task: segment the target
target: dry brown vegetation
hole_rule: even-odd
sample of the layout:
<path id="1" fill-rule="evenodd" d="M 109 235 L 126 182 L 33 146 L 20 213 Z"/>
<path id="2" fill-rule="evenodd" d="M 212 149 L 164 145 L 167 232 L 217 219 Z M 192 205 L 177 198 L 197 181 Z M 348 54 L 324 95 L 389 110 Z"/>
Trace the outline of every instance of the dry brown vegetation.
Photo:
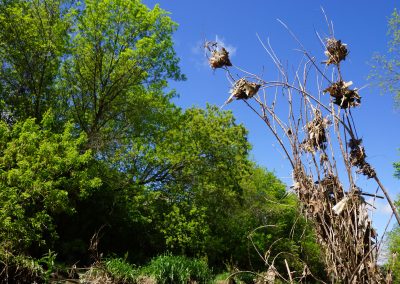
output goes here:
<path id="1" fill-rule="evenodd" d="M 321 68 L 315 57 L 308 52 L 290 29 L 281 22 L 289 34 L 293 37 L 300 47 L 303 59 L 302 63 L 295 72 L 290 73 L 276 54 L 270 44 L 259 39 L 261 44 L 270 57 L 279 74 L 279 78 L 273 81 L 265 80 L 259 76 L 235 66 L 231 68 L 221 64 L 225 69 L 233 87 L 230 98 L 226 101 L 225 105 L 235 99 L 243 101 L 264 123 L 278 142 L 292 168 L 293 184 L 292 188 L 299 198 L 304 215 L 315 225 L 318 241 L 323 249 L 327 273 L 334 283 L 390 283 L 390 275 L 384 275 L 377 263 L 378 254 L 382 239 L 378 239 L 368 212 L 374 209 L 373 205 L 366 202 L 364 196 L 371 196 L 374 203 L 378 193 L 366 193 L 357 185 L 358 175 L 363 175 L 377 183 L 389 203 L 399 224 L 400 219 L 391 199 L 372 166 L 366 160 L 366 151 L 358 135 L 352 113 L 362 103 L 357 88 L 351 89 L 352 81 L 345 82 L 342 76 L 341 65 L 349 53 L 347 46 L 335 38 L 330 24 L 330 36 L 321 41 L 325 47 L 324 53 L 326 60 L 321 62 L 330 68 Z M 269 268 L 265 274 L 265 283 L 273 283 L 272 278 L 276 277 L 291 283 L 295 281 L 302 282 L 310 273 L 305 263 L 303 272 L 295 274 L 287 264 L 287 275 L 281 275 L 274 269 L 274 261 L 269 258 L 268 250 L 265 254 L 260 254 Z M 206 47 L 211 45 L 216 50 L 226 50 L 217 43 L 207 43 Z M 251 89 L 241 87 L 248 82 L 254 82 Z M 310 89 L 311 81 L 319 85 L 317 90 Z M 212 63 L 216 52 L 211 52 L 210 65 L 215 68 Z M 232 68 L 236 68 L 235 73 L 240 72 L 244 75 L 233 75 Z M 224 61 L 231 63 L 227 52 Z M 332 76 L 328 78 L 327 73 L 332 71 Z"/>

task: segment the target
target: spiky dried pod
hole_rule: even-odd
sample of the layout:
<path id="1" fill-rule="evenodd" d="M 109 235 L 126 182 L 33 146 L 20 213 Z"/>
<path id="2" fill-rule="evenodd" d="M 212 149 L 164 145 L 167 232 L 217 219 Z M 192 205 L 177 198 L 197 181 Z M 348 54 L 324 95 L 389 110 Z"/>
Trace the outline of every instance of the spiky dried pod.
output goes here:
<path id="1" fill-rule="evenodd" d="M 353 149 L 359 147 L 362 143 L 362 139 L 353 139 L 353 138 L 349 140 L 348 145 L 350 149 Z"/>
<path id="2" fill-rule="evenodd" d="M 358 89 L 349 89 L 349 88 L 352 84 L 351 80 L 350 82 L 339 81 L 334 83 L 323 91 L 324 93 L 329 92 L 330 94 L 333 98 L 333 103 L 334 103 L 339 106 L 343 109 L 346 109 L 350 107 L 355 107 L 361 104 L 361 98 L 358 93 Z"/>
<path id="3" fill-rule="evenodd" d="M 350 150 L 350 162 L 352 166 L 360 166 L 365 160 L 366 156 L 365 152 L 364 147 L 360 146 L 358 147 L 356 147 Z"/>
<path id="4" fill-rule="evenodd" d="M 253 97 L 258 91 L 261 86 L 262 85 L 252 82 L 245 80 L 247 79 L 242 78 L 235 82 L 234 88 L 231 90 L 231 94 L 238 99 L 248 99 Z"/>
<path id="5" fill-rule="evenodd" d="M 323 192 L 325 192 L 330 199 L 335 200 L 343 197 L 344 193 L 343 187 L 340 182 L 337 176 L 336 176 L 332 174 L 327 174 L 327 175 L 318 182 L 317 180 L 316 184 L 317 184 L 322 188 Z"/>
<path id="6" fill-rule="evenodd" d="M 350 161 L 351 165 L 356 167 L 358 168 L 357 172 L 362 174 L 370 178 L 376 177 L 376 173 L 369 163 L 367 163 L 365 159 L 367 157 L 363 146 L 361 146 L 362 140 L 363 139 L 350 139 L 348 143 L 348 145 L 350 149 Z"/>
<path id="7" fill-rule="evenodd" d="M 320 110 L 315 110 L 315 114 L 314 119 L 306 124 L 306 129 L 307 137 L 301 144 L 302 150 L 313 153 L 317 150 L 325 149 L 327 140 L 326 133 L 325 129 L 329 126 L 329 121 L 327 118 L 323 118 Z"/>
<path id="8" fill-rule="evenodd" d="M 340 61 L 345 60 L 348 54 L 348 52 L 347 45 L 342 43 L 341 40 L 337 40 L 334 38 L 328 38 L 326 42 L 326 49 L 325 54 L 328 58 L 325 62 L 326 65 L 335 64 L 337 64 L 336 65 L 340 63 Z"/>
<path id="9" fill-rule="evenodd" d="M 234 85 L 232 89 L 230 91 L 231 95 L 230 96 L 224 104 L 225 105 L 231 102 L 235 99 L 249 99 L 253 97 L 258 91 L 260 89 L 261 85 L 253 82 L 247 81 L 246 79 L 242 78 L 238 80 L 237 80 Z"/>
<path id="10" fill-rule="evenodd" d="M 369 163 L 364 161 L 364 162 L 361 166 L 360 164 L 358 171 L 357 169 L 357 173 L 360 173 L 368 177 L 369 178 L 374 178 L 376 176 L 376 172 L 375 171 Z"/>
<path id="11" fill-rule="evenodd" d="M 221 68 L 227 66 L 232 66 L 232 64 L 229 58 L 229 52 L 223 47 L 222 46 L 219 50 L 217 49 L 216 49 L 211 52 L 212 56 L 209 58 L 209 62 L 210 66 L 212 69 Z"/>

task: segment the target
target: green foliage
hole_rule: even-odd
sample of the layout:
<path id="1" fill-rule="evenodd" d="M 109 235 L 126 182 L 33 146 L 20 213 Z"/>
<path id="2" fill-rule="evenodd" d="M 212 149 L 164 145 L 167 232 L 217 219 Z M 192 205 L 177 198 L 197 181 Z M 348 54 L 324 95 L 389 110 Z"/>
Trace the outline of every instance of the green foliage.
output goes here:
<path id="1" fill-rule="evenodd" d="M 74 118 L 76 123 L 87 133 L 92 148 L 103 149 L 108 146 L 109 139 L 127 138 L 139 134 L 143 130 L 140 124 L 146 123 L 143 127 L 147 130 L 153 122 L 151 117 L 160 110 L 156 105 L 163 101 L 162 88 L 166 86 L 166 80 L 170 78 L 177 80 L 185 78 L 180 74 L 177 64 L 178 60 L 175 55 L 171 34 L 175 30 L 176 24 L 172 22 L 165 11 L 156 6 L 151 10 L 137 0 L 128 1 L 124 0 L 111 1 L 107 0 L 87 0 L 82 7 L 75 10 L 76 14 L 71 42 L 71 52 L 63 63 L 59 86 L 67 104 L 73 102 L 74 107 L 68 109 L 69 115 Z"/>
<path id="2" fill-rule="evenodd" d="M 62 132 L 58 134 L 53 132 L 51 126 L 54 118 L 49 113 L 43 119 L 40 125 L 36 124 L 34 119 L 29 119 L 17 123 L 11 127 L 7 126 L 4 122 L 0 122 L 0 151 L 2 155 L 0 159 L 0 201 L 2 205 L 0 211 L 0 241 L 3 246 L 22 252 L 31 247 L 45 247 L 57 238 L 54 216 L 63 212 L 74 214 L 74 205 L 71 201 L 75 201 L 86 196 L 101 184 L 101 179 L 92 176 L 87 167 L 92 161 L 91 151 L 82 151 L 81 147 L 86 141 L 85 135 L 74 136 L 73 124 L 67 123 Z"/>
<path id="3" fill-rule="evenodd" d="M 46 283 L 49 281 L 51 273 L 55 271 L 55 259 L 56 255 L 51 251 L 50 251 L 41 258 L 37 259 L 21 254 L 15 255 L 2 246 L 0 249 L 0 268 L 2 272 L 1 283 L 40 283 L 44 282 Z"/>
<path id="4" fill-rule="evenodd" d="M 395 171 L 395 177 L 399 178 L 400 180 L 400 162 L 396 162 L 392 165 L 394 165 Z"/>
<path id="5" fill-rule="evenodd" d="M 400 283 L 400 228 L 398 227 L 397 227 L 390 232 L 388 236 L 389 243 L 388 244 L 388 249 L 389 253 L 388 258 L 387 268 L 390 269 L 393 275 L 393 283 Z"/>
<path id="6" fill-rule="evenodd" d="M 93 234 L 98 233 L 98 253 L 118 256 L 105 261 L 105 267 L 117 282 L 130 282 L 138 271 L 124 259 L 117 258 L 128 252 L 131 263 L 143 264 L 156 255 L 169 251 L 175 254 L 204 258 L 213 267 L 222 271 L 226 264 L 244 269 L 264 270 L 265 266 L 255 249 L 263 253 L 267 250 L 276 260 L 276 266 L 283 274 L 282 258 L 288 259 L 291 268 L 301 269 L 301 261 L 305 261 L 316 270 L 320 269 L 319 252 L 309 225 L 298 215 L 296 198 L 286 195 L 285 185 L 271 173 L 251 162 L 248 155 L 250 150 L 246 128 L 236 123 L 233 114 L 208 105 L 206 109 L 192 108 L 182 111 L 171 102 L 175 92 L 165 93 L 168 79 L 183 80 L 173 46 L 172 35 L 177 25 L 168 17 L 168 13 L 156 6 L 151 10 L 137 0 L 89 0 L 82 2 L 27 0 L 0 1 L 0 245 L 6 253 L 12 252 L 15 260 L 37 258 L 30 270 L 48 279 L 55 257 L 61 262 L 88 264 L 91 260 L 88 247 Z M 164 282 L 193 280 L 207 282 L 211 276 L 205 262 L 192 260 L 182 257 L 163 256 L 153 260 L 145 270 Z"/>
<path id="7" fill-rule="evenodd" d="M 0 1 L 0 80 L 2 87 L 0 91 L 0 100 L 4 101 L 6 107 L 14 119 L 25 119 L 29 117 L 35 117 L 39 121 L 49 107 L 57 108 L 58 98 L 55 93 L 55 80 L 57 76 L 62 56 L 66 52 L 70 22 L 67 13 L 61 7 L 67 5 L 62 1 L 46 1 L 40 0 L 24 1 L 16 0 L 14 1 Z"/>
<path id="8" fill-rule="evenodd" d="M 173 250 L 176 248 L 180 248 L 184 252 L 185 248 L 191 248 L 201 254 L 205 249 L 205 239 L 208 237 L 209 233 L 208 225 L 206 221 L 206 216 L 205 212 L 206 208 L 199 209 L 194 206 L 185 205 L 188 209 L 188 214 L 180 211 L 179 207 L 175 203 L 172 207 L 170 212 L 164 214 L 164 219 L 160 227 L 160 231 L 165 237 L 166 246 Z"/>
<path id="9" fill-rule="evenodd" d="M 157 156 L 161 157 L 171 165 L 176 165 L 173 171 L 169 171 L 170 175 L 159 193 L 168 201 L 161 207 L 169 213 L 159 214 L 163 220 L 160 225 L 162 231 L 170 249 L 178 253 L 184 252 L 189 254 L 204 253 L 205 249 L 212 250 L 208 241 L 211 235 L 215 236 L 215 226 L 220 226 L 219 222 L 225 223 L 231 207 L 239 202 L 241 192 L 240 181 L 245 173 L 249 168 L 250 163 L 247 159 L 247 153 L 249 146 L 246 136 L 246 130 L 241 125 L 236 125 L 231 113 L 221 112 L 215 107 L 208 107 L 207 111 L 196 109 L 189 109 L 184 113 L 178 126 L 166 134 L 164 139 L 157 149 Z"/>
<path id="10" fill-rule="evenodd" d="M 395 95 L 396 101 L 399 102 L 400 100 L 400 76 L 399 78 L 400 65 L 400 16 L 396 8 L 392 14 L 389 20 L 388 24 L 389 46 L 388 50 L 388 54 L 384 55 L 380 54 L 376 54 L 373 58 L 372 65 L 372 71 L 370 77 L 384 92 L 388 92 Z"/>
<path id="11" fill-rule="evenodd" d="M 108 274 L 112 277 L 115 282 L 120 283 L 135 283 L 135 282 L 138 277 L 139 272 L 138 269 L 136 269 L 130 264 L 123 259 L 121 258 L 110 258 L 104 262 L 105 268 Z"/>
<path id="12" fill-rule="evenodd" d="M 158 283 L 164 284 L 173 283 L 178 283 L 182 284 L 191 283 L 190 281 L 196 281 L 196 283 L 208 283 L 211 279 L 211 272 L 207 265 L 207 263 L 201 260 L 195 259 L 191 259 L 181 256 L 164 255 L 155 258 L 145 267 L 141 271 L 141 275 L 149 275 L 154 276 Z"/>

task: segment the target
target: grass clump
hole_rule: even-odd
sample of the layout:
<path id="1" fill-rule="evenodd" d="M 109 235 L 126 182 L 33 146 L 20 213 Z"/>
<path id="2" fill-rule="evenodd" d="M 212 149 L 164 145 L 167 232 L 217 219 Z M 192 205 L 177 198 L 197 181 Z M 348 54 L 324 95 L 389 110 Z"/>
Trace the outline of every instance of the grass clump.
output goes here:
<path id="1" fill-rule="evenodd" d="M 44 283 L 48 282 L 50 278 L 52 273 L 56 270 L 55 261 L 56 254 L 50 251 L 42 257 L 38 259 L 22 254 L 14 254 L 4 248 L 0 248 L 0 283 Z"/>
<path id="2" fill-rule="evenodd" d="M 124 260 L 125 259 L 119 258 L 109 258 L 111 259 L 107 259 L 104 263 L 105 268 L 107 272 L 112 278 L 115 282 L 120 283 L 135 283 L 139 275 L 139 271 L 135 267 Z"/>
<path id="3" fill-rule="evenodd" d="M 168 284 L 173 283 L 180 284 L 192 283 L 196 280 L 196 283 L 208 283 L 211 281 L 212 275 L 211 271 L 205 261 L 196 259 L 192 259 L 181 256 L 163 255 L 155 258 L 145 267 L 141 271 L 141 275 L 153 276 L 158 283 L 163 284 Z"/>

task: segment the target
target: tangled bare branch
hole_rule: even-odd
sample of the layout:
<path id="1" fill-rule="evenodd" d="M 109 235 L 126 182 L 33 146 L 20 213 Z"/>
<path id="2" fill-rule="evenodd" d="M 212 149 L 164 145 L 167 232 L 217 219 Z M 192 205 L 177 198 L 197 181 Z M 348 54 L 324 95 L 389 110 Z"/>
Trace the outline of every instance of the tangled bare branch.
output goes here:
<path id="1" fill-rule="evenodd" d="M 400 217 L 387 191 L 379 180 L 376 172 L 366 160 L 367 155 L 361 139 L 357 136 L 356 126 L 350 110 L 360 106 L 361 98 L 356 88 L 351 89 L 352 82 L 342 80 L 341 63 L 349 54 L 347 45 L 336 39 L 330 26 L 331 36 L 323 41 L 325 45 L 324 55 L 328 58 L 321 62 L 333 69 L 332 79 L 328 79 L 325 73 L 318 67 L 315 57 L 308 52 L 287 25 L 281 22 L 300 46 L 304 58 L 303 75 L 296 71 L 292 79 L 269 43 L 265 44 L 259 37 L 260 42 L 271 58 L 279 74 L 279 80 L 268 81 L 253 73 L 232 65 L 227 52 L 223 47 L 208 47 L 210 64 L 213 69 L 223 67 L 230 78 L 235 80 L 230 97 L 226 100 L 225 105 L 235 100 L 243 100 L 247 106 L 263 120 L 284 151 L 292 167 L 293 184 L 292 188 L 299 198 L 304 215 L 315 224 L 318 240 L 324 251 L 327 274 L 333 276 L 333 283 L 385 283 L 385 278 L 378 268 L 377 262 L 379 243 L 369 215 L 369 208 L 362 195 L 367 195 L 376 198 L 376 194 L 369 194 L 361 190 L 355 183 L 357 175 L 363 175 L 376 181 L 388 201 L 399 224 Z M 271 279 L 276 276 L 288 282 L 292 282 L 289 265 L 286 263 L 289 279 L 285 279 L 274 270 L 274 262 L 268 263 L 268 255 L 264 256 L 269 268 L 264 277 Z M 325 89 L 321 88 L 315 91 L 309 88 L 310 74 L 315 74 L 319 86 L 328 85 Z M 271 89 L 284 95 L 267 101 L 267 95 Z M 232 67 L 244 74 L 235 79 L 231 72 Z M 331 96 L 323 96 L 327 92 Z"/>

